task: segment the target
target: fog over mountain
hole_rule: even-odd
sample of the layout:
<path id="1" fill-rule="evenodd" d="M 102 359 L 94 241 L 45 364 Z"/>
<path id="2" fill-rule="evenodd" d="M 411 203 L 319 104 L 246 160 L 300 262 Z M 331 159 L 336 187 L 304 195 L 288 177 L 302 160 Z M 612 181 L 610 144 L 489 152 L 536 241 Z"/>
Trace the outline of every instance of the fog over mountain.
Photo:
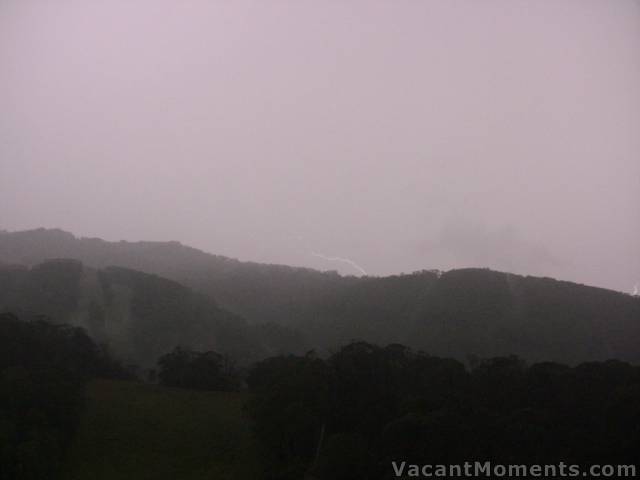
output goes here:
<path id="1" fill-rule="evenodd" d="M 628 292 L 640 281 L 640 6 L 636 0 L 477 1 L 227 2 L 190 1 L 2 0 L 0 12 L 0 229 L 62 228 L 81 236 L 118 240 L 177 240 L 212 253 L 248 260 L 379 275 L 435 268 L 485 267 L 524 274 L 549 276 Z"/>

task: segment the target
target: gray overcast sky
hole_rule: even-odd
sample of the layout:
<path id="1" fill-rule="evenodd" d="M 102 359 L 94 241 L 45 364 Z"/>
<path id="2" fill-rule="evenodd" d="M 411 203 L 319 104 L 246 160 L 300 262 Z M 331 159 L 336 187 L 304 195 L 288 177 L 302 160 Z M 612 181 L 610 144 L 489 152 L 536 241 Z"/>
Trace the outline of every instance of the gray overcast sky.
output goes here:
<path id="1" fill-rule="evenodd" d="M 349 258 L 373 275 L 422 269 L 479 266 L 561 278 L 627 291 L 640 279 L 640 4 L 633 0 L 393 0 L 314 1 L 80 0 L 0 0 L 0 228 L 12 230 L 46 226 L 111 240 L 177 240 L 209 251 L 243 259 L 301 265 L 358 274 L 356 267 L 317 255 Z"/>

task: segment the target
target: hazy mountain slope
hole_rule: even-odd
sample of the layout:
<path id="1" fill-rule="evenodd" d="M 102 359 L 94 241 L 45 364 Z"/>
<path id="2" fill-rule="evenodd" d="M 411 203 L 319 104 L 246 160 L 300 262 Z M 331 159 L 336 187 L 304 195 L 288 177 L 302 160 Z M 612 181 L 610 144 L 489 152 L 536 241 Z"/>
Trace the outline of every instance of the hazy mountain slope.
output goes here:
<path id="1" fill-rule="evenodd" d="M 84 327 L 95 340 L 108 343 L 119 357 L 144 366 L 153 365 L 159 356 L 179 345 L 201 350 L 213 350 L 230 355 L 243 363 L 279 352 L 283 348 L 290 352 L 304 343 L 292 333 L 280 328 L 250 327 L 243 319 L 217 306 L 213 300 L 173 281 L 152 275 L 118 267 L 111 267 L 101 270 L 86 268 L 77 260 L 51 260 L 32 267 L 8 266 L 0 267 L 0 309 L 26 315 L 47 315 L 55 321 Z M 293 341 L 293 346 L 286 346 L 287 341 Z"/>
<path id="2" fill-rule="evenodd" d="M 93 239 L 79 239 L 70 234 L 56 230 L 35 231 L 0 234 L 0 260 L 30 264 L 51 256 L 72 256 L 95 266 L 111 264 L 126 266 L 164 275 L 216 298 L 225 309 L 243 313 L 253 324 L 268 321 L 295 328 L 311 340 L 307 345 L 295 333 L 279 331 L 277 326 L 262 327 L 259 336 L 279 338 L 271 343 L 271 351 L 286 351 L 296 345 L 326 349 L 357 339 L 383 344 L 398 342 L 435 354 L 460 358 L 471 356 L 488 357 L 514 353 L 530 360 L 553 360 L 567 363 L 614 358 L 640 363 L 640 299 L 618 292 L 544 278 L 526 277 L 482 269 L 463 269 L 446 272 L 424 271 L 401 276 L 356 278 L 304 269 L 244 262 L 208 254 L 173 242 L 109 242 Z M 153 295 L 159 304 L 164 301 L 159 295 Z"/>
<path id="3" fill-rule="evenodd" d="M 288 325 L 295 324 L 308 303 L 320 296 L 358 282 L 357 277 L 342 277 L 333 272 L 321 272 L 311 269 L 246 262 L 211 254 L 174 242 L 108 242 L 100 239 L 76 237 L 70 233 L 55 229 L 38 229 L 19 232 L 0 232 L 0 261 L 30 265 L 34 265 L 51 258 L 75 258 L 92 267 L 101 268 L 112 266 L 120 266 L 158 275 L 174 280 L 213 297 L 221 305 L 253 323 L 275 322 Z"/>
<path id="4" fill-rule="evenodd" d="M 306 326 L 298 326 L 303 332 L 330 345 L 352 339 L 361 339 L 382 344 L 397 342 L 438 355 L 464 358 L 471 356 L 487 357 L 516 354 L 533 361 L 551 360 L 569 363 L 616 358 L 640 364 L 640 298 L 613 291 L 545 278 L 527 277 L 482 269 L 460 269 L 443 273 L 419 272 L 409 275 L 368 279 L 318 303 L 315 318 Z"/>

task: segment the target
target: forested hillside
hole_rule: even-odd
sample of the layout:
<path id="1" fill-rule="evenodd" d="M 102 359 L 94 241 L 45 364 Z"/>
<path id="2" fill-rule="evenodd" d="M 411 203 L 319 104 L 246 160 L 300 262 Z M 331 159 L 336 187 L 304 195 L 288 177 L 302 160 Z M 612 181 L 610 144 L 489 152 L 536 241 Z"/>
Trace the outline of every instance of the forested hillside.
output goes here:
<path id="1" fill-rule="evenodd" d="M 274 325 L 249 326 L 243 319 L 221 308 L 210 298 L 172 281 L 156 276 L 118 267 L 111 267 L 100 270 L 84 267 L 78 260 L 50 260 L 30 268 L 22 266 L 0 266 L 0 311 L 10 311 L 29 319 L 43 314 L 58 323 L 66 323 L 85 328 L 96 341 L 106 343 L 122 360 L 142 366 L 153 366 L 158 358 L 178 345 L 204 350 L 215 350 L 232 357 L 235 361 L 246 363 L 275 353 L 295 351 L 305 346 L 295 333 Z"/>
<path id="2" fill-rule="evenodd" d="M 296 322 L 309 302 L 324 294 L 358 282 L 357 277 L 342 277 L 333 272 L 320 272 L 313 269 L 245 262 L 218 255 L 214 255 L 174 242 L 109 242 L 95 238 L 79 238 L 67 232 L 56 229 L 39 229 L 19 232 L 0 232 L 0 262 L 34 265 L 48 259 L 59 258 L 72 258 L 82 261 L 85 265 L 97 268 L 120 266 L 169 278 L 215 298 L 221 305 L 252 323 L 276 322 L 282 324 L 292 324 Z"/>
<path id="3" fill-rule="evenodd" d="M 545 278 L 527 277 L 482 269 L 461 269 L 442 273 L 419 272 L 409 275 L 366 279 L 316 303 L 313 315 L 306 326 L 296 325 L 311 337 L 330 345 L 344 343 L 345 339 L 360 339 L 379 344 L 398 342 L 429 353 L 466 360 L 476 357 L 485 358 L 502 355 L 516 354 L 531 361 L 557 361 L 573 364 L 581 362 L 614 358 L 636 363 L 640 362 L 640 298 L 608 290 Z"/>
<path id="4" fill-rule="evenodd" d="M 322 351 L 357 339 L 380 344 L 397 342 L 431 353 L 465 360 L 511 354 L 517 354 L 530 361 L 551 360 L 573 364 L 583 361 L 615 358 L 636 363 L 640 361 L 640 298 L 613 291 L 545 278 L 527 277 L 482 269 L 463 269 L 446 272 L 424 271 L 389 277 L 343 277 L 333 273 L 300 268 L 244 262 L 210 254 L 173 242 L 108 242 L 98 239 L 77 238 L 65 231 L 40 229 L 32 231 L 0 234 L 0 261 L 31 265 L 48 258 L 75 258 L 92 267 L 101 268 L 113 265 L 135 269 L 164 276 L 200 292 L 202 297 L 174 283 L 119 268 L 107 268 L 97 277 L 102 278 L 104 300 L 109 299 L 109 282 L 135 290 L 135 313 L 159 328 L 159 335 L 169 339 L 200 339 L 209 337 L 200 333 L 212 324 L 203 317 L 202 311 L 215 311 L 216 338 L 225 339 L 223 344 L 213 343 L 213 348 L 250 358 L 252 349 L 266 348 L 269 354 L 311 348 Z M 91 332 L 99 333 L 101 323 L 92 318 L 103 314 L 89 302 L 83 311 Z M 56 295 L 56 301 L 47 312 L 52 315 L 65 311 L 68 293 Z M 134 335 L 140 343 L 137 348 L 154 353 L 171 343 L 158 340 L 155 348 Z M 258 337 L 246 334 L 248 327 L 225 310 L 245 318 Z M 143 331 L 148 331 L 150 323 L 139 322 Z M 29 299 L 37 305 L 42 301 L 30 294 Z M 117 305 L 123 294 L 111 301 Z M 114 306 L 103 302 L 101 308 Z"/>

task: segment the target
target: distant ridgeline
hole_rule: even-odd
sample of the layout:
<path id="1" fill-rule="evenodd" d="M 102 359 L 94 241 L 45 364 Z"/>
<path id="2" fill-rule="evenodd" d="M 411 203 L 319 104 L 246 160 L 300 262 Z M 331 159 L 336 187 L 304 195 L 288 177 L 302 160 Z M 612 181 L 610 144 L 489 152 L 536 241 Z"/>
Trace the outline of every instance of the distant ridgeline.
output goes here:
<path id="1" fill-rule="evenodd" d="M 120 351 L 146 364 L 179 344 L 199 349 L 211 349 L 249 359 L 310 348 L 322 350 L 357 340 L 381 344 L 400 343 L 435 355 L 467 359 L 516 354 L 529 361 L 556 361 L 570 364 L 614 358 L 640 364 L 640 298 L 609 290 L 546 278 L 527 277 L 483 269 L 463 269 L 446 272 L 422 271 L 407 275 L 384 277 L 342 277 L 333 272 L 321 272 L 310 269 L 245 262 L 213 255 L 173 242 L 108 242 L 98 239 L 77 238 L 65 231 L 40 229 L 26 232 L 0 233 L 0 262 L 34 266 L 49 258 L 75 258 L 90 268 L 71 262 L 56 262 L 32 269 L 4 267 L 0 282 L 0 307 L 20 306 L 24 310 L 48 314 L 87 328 L 94 337 L 108 339 Z M 51 270 L 60 270 L 60 280 L 34 287 Z M 133 269 L 165 277 L 171 281 L 126 269 Z"/>

